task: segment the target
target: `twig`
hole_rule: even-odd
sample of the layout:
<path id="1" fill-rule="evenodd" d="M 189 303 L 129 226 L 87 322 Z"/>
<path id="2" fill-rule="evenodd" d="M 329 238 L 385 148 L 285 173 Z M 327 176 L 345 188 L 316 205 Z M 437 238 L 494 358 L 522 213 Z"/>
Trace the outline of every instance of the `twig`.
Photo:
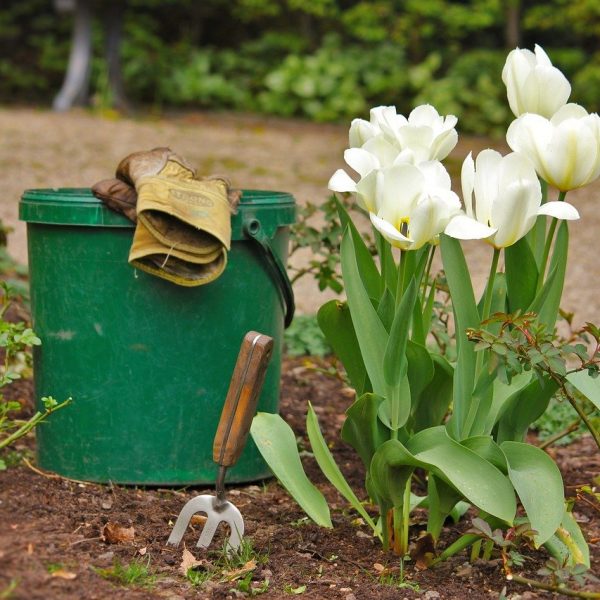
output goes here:
<path id="1" fill-rule="evenodd" d="M 580 420 L 578 419 L 572 423 L 562 430 L 550 436 L 538 445 L 539 448 L 543 450 L 545 449 L 564 437 L 575 431 L 579 428 L 580 424 Z"/>
<path id="2" fill-rule="evenodd" d="M 91 483 L 85 481 L 73 479 L 54 473 L 47 472 L 40 469 L 31 464 L 31 463 L 27 458 L 23 457 L 22 460 L 26 465 L 28 467 L 37 474 L 50 479 L 58 479 L 67 481 L 79 484 L 89 485 Z"/>
<path id="3" fill-rule="evenodd" d="M 600 592 L 592 592 L 580 591 L 565 587 L 548 584 L 538 581 L 516 575 L 506 578 L 509 580 L 536 588 L 568 596 L 581 598 L 600 599 Z"/>

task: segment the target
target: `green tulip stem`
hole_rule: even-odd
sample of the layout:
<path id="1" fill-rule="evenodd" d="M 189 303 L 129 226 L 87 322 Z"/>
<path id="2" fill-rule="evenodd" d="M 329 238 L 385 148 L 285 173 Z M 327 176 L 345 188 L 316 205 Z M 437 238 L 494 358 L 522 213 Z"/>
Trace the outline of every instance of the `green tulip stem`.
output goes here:
<path id="1" fill-rule="evenodd" d="M 393 511 L 394 533 L 394 550 L 402 559 L 408 553 L 409 545 L 410 510 L 410 504 L 411 484 L 412 476 L 407 479 L 401 507 L 394 507 Z"/>
<path id="2" fill-rule="evenodd" d="M 396 305 L 398 305 L 402 298 L 404 290 L 404 281 L 406 270 L 406 259 L 405 259 L 407 251 L 401 249 L 400 254 L 398 270 L 398 275 L 396 289 Z"/>
<path id="3" fill-rule="evenodd" d="M 537 292 L 541 289 L 545 279 L 545 274 L 552 244 L 558 223 L 558 218 L 553 218 L 550 224 L 546 239 L 540 267 L 540 269 L 537 286 Z M 558 201 L 564 201 L 567 192 L 562 190 L 559 194 Z"/>
<path id="4" fill-rule="evenodd" d="M 427 289 L 429 282 L 430 275 L 433 261 L 435 255 L 436 245 L 431 245 L 431 246 L 423 280 L 423 288 L 422 301 L 421 305 L 424 306 L 427 300 Z M 433 281 L 431 285 L 436 285 Z"/>
<path id="5" fill-rule="evenodd" d="M 496 277 L 499 260 L 501 250 L 498 248 L 494 248 L 494 252 L 491 263 L 489 275 L 485 291 L 483 307 L 481 317 L 481 321 L 484 322 L 488 319 L 490 315 L 493 293 L 495 278 Z M 476 362 L 476 369 L 475 371 L 477 377 L 483 368 L 484 352 L 478 352 Z"/>

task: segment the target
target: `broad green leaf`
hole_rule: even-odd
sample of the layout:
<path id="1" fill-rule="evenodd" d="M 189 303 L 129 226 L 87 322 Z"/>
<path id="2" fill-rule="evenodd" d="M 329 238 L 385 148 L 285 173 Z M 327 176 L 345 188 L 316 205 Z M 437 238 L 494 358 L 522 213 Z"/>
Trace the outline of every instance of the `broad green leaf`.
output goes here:
<path id="1" fill-rule="evenodd" d="M 511 384 L 506 384 L 496 377 L 493 386 L 493 400 L 486 418 L 486 421 L 483 433 L 487 435 L 491 433 L 499 417 L 504 411 L 504 404 L 515 394 L 517 394 L 527 386 L 531 381 L 533 375 L 529 372 L 524 372 L 517 375 L 512 378 Z"/>
<path id="2" fill-rule="evenodd" d="M 519 310 L 524 313 L 534 300 L 536 293 L 538 277 L 538 269 L 534 255 L 526 238 L 521 238 L 518 242 L 506 248 L 504 252 L 505 260 L 505 269 L 508 299 L 508 312 L 513 313 Z"/>
<path id="3" fill-rule="evenodd" d="M 418 398 L 434 377 L 434 365 L 430 354 L 424 346 L 409 340 L 406 347 L 406 354 L 408 362 L 408 368 L 407 372 L 410 385 L 411 396 L 414 404 L 416 398 Z"/>
<path id="4" fill-rule="evenodd" d="M 411 404 L 411 391 L 408 377 L 404 376 L 401 382 L 396 386 L 389 389 L 388 395 L 380 406 L 378 416 L 387 428 L 394 431 L 398 430 L 404 426 L 410 414 Z"/>
<path id="5" fill-rule="evenodd" d="M 567 379 L 571 385 L 572 385 L 591 402 L 592 402 L 597 409 L 600 410 L 600 378 L 594 378 L 589 375 L 587 371 L 573 372 L 567 375 Z"/>
<path id="6" fill-rule="evenodd" d="M 370 252 L 363 238 L 358 231 L 344 206 L 336 197 L 336 204 L 342 228 L 345 232 L 350 231 L 354 245 L 354 250 L 356 254 L 356 260 L 359 266 L 360 275 L 368 295 L 378 302 L 384 290 L 384 281 L 377 268 Z"/>
<path id="7" fill-rule="evenodd" d="M 366 468 L 368 469 L 375 451 L 390 437 L 390 432 L 383 424 L 378 417 L 378 410 L 384 398 L 371 394 L 364 394 L 351 405 L 346 412 L 346 417 L 341 433 L 341 438 L 357 452 Z"/>
<path id="8" fill-rule="evenodd" d="M 395 298 L 386 285 L 385 290 L 380 301 L 377 309 L 377 313 L 385 328 L 388 333 L 391 329 L 395 313 Z"/>
<path id="9" fill-rule="evenodd" d="M 462 495 L 455 490 L 452 486 L 448 485 L 445 481 L 430 474 L 428 480 L 428 511 L 427 531 L 433 536 L 434 540 L 438 540 L 442 530 L 445 519 L 449 516 L 456 505 L 461 500 Z"/>
<path id="10" fill-rule="evenodd" d="M 476 358 L 473 344 L 466 337 L 466 329 L 478 327 L 480 321 L 469 272 L 459 241 L 443 234 L 439 237 L 443 264 L 453 303 L 457 343 L 457 365 L 455 369 L 453 393 L 453 414 L 448 425 L 453 437 L 460 439 L 467 436 L 463 430 L 472 400 L 472 396 L 475 380 L 475 372 Z"/>
<path id="11" fill-rule="evenodd" d="M 446 480 L 470 502 L 482 510 L 511 524 L 516 511 L 516 502 L 512 485 L 506 476 L 492 464 L 471 450 L 449 437 L 444 426 L 438 426 L 421 431 L 408 440 L 405 448 L 413 454 L 415 459 L 429 464 L 436 474 Z"/>
<path id="12" fill-rule="evenodd" d="M 499 444 L 505 441 L 523 441 L 530 425 L 544 413 L 551 398 L 559 386 L 553 381 L 543 380 L 543 383 L 536 376 L 526 387 L 514 394 L 503 404 L 498 424 L 496 439 Z"/>
<path id="13" fill-rule="evenodd" d="M 572 567 L 578 565 L 583 565 L 589 569 L 590 567 L 590 561 L 589 548 L 581 530 L 571 512 L 566 509 L 560 526 L 556 532 L 544 545 L 549 554 L 558 560 L 562 564 Z"/>
<path id="14" fill-rule="evenodd" d="M 470 449 L 495 466 L 502 472 L 506 474 L 508 468 L 505 455 L 500 448 L 494 441 L 492 437 L 488 435 L 479 435 L 465 439 L 461 443 L 462 445 Z"/>
<path id="15" fill-rule="evenodd" d="M 424 390 L 416 397 L 412 397 L 412 430 L 417 431 L 442 424 L 452 398 L 453 379 L 454 369 L 445 358 L 436 354 L 431 354 L 433 370 L 433 377 Z M 411 365 L 409 352 L 409 380 L 411 377 Z"/>
<path id="16" fill-rule="evenodd" d="M 555 532 L 561 523 L 564 512 L 564 497 L 562 477 L 556 463 L 542 450 L 529 444 L 517 442 L 507 441 L 500 445 L 508 464 L 508 475 L 522 503 L 532 527 L 537 533 L 534 538 L 537 547 L 547 541 Z"/>
<path id="17" fill-rule="evenodd" d="M 395 507 L 403 506 L 406 485 L 416 467 L 428 468 L 426 464 L 418 460 L 405 448 L 401 442 L 392 438 L 384 443 L 373 456 L 369 469 L 372 489 L 380 500 Z"/>
<path id="18" fill-rule="evenodd" d="M 352 322 L 349 309 L 346 303 L 336 300 L 331 300 L 323 305 L 319 310 L 317 316 L 318 323 L 328 342 L 343 364 L 352 385 L 359 396 L 370 389 L 366 376 L 366 371 Z"/>
<path id="19" fill-rule="evenodd" d="M 321 432 L 317 417 L 311 404 L 309 401 L 306 423 L 308 436 L 313 452 L 316 461 L 324 474 L 330 482 L 371 527 L 375 531 L 376 526 L 360 501 L 356 496 L 344 477 L 336 463 Z"/>
<path id="20" fill-rule="evenodd" d="M 381 396 L 385 396 L 387 391 L 383 371 L 383 366 L 385 350 L 389 336 L 371 302 L 361 279 L 354 252 L 354 245 L 351 234 L 346 230 L 342 240 L 341 253 L 342 272 L 353 324 L 363 360 L 374 392 Z"/>
<path id="21" fill-rule="evenodd" d="M 323 495 L 308 479 L 302 466 L 298 452 L 295 435 L 290 427 L 279 415 L 260 412 L 254 417 L 251 427 L 251 435 L 262 456 L 280 482 L 306 513 L 317 525 L 332 528 L 329 508 Z"/>

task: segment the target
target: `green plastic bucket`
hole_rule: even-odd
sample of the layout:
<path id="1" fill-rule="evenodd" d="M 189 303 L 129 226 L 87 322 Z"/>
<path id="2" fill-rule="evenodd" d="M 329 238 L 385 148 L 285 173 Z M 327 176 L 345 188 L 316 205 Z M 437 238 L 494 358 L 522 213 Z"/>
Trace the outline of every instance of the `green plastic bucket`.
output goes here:
<path id="1" fill-rule="evenodd" d="M 73 404 L 55 414 L 36 431 L 39 466 L 74 479 L 102 482 L 172 485 L 213 483 L 217 472 L 212 460 L 212 443 L 242 338 L 251 329 L 274 337 L 274 351 L 259 402 L 259 411 L 278 412 L 282 334 L 293 313 L 293 295 L 285 270 L 290 225 L 295 221 L 295 202 L 288 193 L 244 190 L 238 212 L 232 219 L 232 246 L 226 271 L 214 283 L 194 288 L 181 287 L 132 268 L 127 261 L 134 225 L 99 202 L 88 189 L 40 189 L 24 191 L 20 204 L 20 218 L 27 222 L 31 301 L 33 327 L 43 344 L 34 350 L 34 386 L 36 399 L 51 395 L 59 401 L 72 396 Z M 229 471 L 229 482 L 258 480 L 271 473 L 250 439 L 237 465 Z"/>

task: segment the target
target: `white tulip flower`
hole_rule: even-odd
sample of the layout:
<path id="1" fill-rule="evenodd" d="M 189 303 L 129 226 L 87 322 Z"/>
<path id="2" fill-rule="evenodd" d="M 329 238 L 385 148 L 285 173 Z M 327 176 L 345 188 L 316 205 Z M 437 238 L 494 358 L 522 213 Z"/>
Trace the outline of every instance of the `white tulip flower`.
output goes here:
<path id="1" fill-rule="evenodd" d="M 423 163 L 420 168 L 410 164 L 402 164 L 380 171 L 377 189 L 378 195 L 375 204 L 377 211 L 370 211 L 370 219 L 376 229 L 394 246 L 404 250 L 416 250 L 428 243 L 436 243 L 440 233 L 443 232 L 451 217 L 460 211 L 460 202 L 457 195 L 450 190 L 450 177 L 440 162 Z"/>
<path id="2" fill-rule="evenodd" d="M 525 155 L 514 152 L 504 157 L 494 150 L 488 149 L 481 152 L 474 163 L 471 153 L 464 161 L 461 174 L 462 191 L 466 214 L 458 215 L 452 219 L 446 228 L 445 233 L 459 239 L 484 239 L 497 249 L 508 247 L 526 235 L 534 225 L 538 215 L 546 215 L 569 220 L 580 218 L 577 210 L 571 205 L 565 202 L 549 202 L 541 205 L 542 196 L 541 187 L 533 165 Z"/>
<path id="3" fill-rule="evenodd" d="M 549 118 L 567 102 L 571 92 L 571 86 L 564 74 L 557 68 L 553 66 L 548 56 L 540 46 L 536 44 L 534 53 L 529 50 L 517 48 L 509 53 L 502 72 L 502 79 L 507 89 L 507 94 L 510 107 L 516 118 L 526 113 L 533 113 Z"/>
<path id="4" fill-rule="evenodd" d="M 363 147 L 377 137 L 381 137 L 395 148 L 397 154 L 403 154 L 403 158 L 395 163 L 408 162 L 415 164 L 432 160 L 443 160 L 456 145 L 458 137 L 455 128 L 458 119 L 452 115 L 442 117 L 432 105 L 422 105 L 415 108 L 407 118 L 396 112 L 396 108 L 392 106 L 381 106 L 371 109 L 369 122 L 362 119 L 354 119 L 350 127 L 349 140 L 351 147 Z"/>
<path id="5" fill-rule="evenodd" d="M 512 122 L 507 132 L 507 141 L 512 150 L 523 153 L 531 159 L 540 177 L 563 192 L 581 187 L 593 181 L 600 176 L 600 118 L 596 113 L 588 114 L 584 108 L 576 104 L 568 104 L 563 107 L 549 120 L 538 115 L 526 114 Z"/>

